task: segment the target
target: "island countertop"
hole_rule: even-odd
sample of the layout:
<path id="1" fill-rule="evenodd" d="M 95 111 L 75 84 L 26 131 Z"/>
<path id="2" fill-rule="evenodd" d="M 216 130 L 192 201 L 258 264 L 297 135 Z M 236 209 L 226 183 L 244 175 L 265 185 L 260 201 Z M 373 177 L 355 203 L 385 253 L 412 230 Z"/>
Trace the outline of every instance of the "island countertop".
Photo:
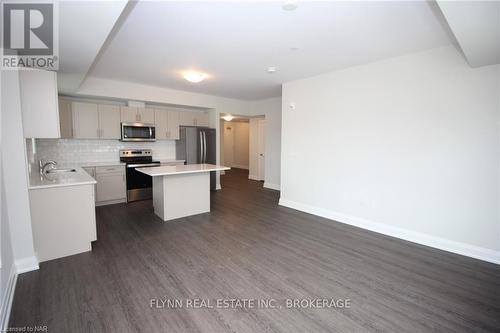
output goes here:
<path id="1" fill-rule="evenodd" d="M 189 164 L 187 165 L 178 165 L 166 166 L 152 167 L 136 168 L 136 170 L 145 174 L 153 177 L 160 176 L 167 176 L 183 174 L 199 173 L 215 171 L 229 170 L 231 168 L 224 166 L 209 164 Z"/>

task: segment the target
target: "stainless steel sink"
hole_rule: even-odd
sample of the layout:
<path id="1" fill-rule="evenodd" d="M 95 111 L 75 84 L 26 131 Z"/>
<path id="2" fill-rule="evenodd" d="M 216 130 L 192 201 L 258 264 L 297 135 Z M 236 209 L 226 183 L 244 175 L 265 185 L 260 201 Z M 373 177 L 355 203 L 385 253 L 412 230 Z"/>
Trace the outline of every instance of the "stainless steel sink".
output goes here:
<path id="1" fill-rule="evenodd" d="M 48 174 L 57 173 L 61 173 L 76 172 L 76 169 L 69 168 L 63 169 L 57 169 L 53 168 L 55 169 L 50 169 L 45 172 Z"/>

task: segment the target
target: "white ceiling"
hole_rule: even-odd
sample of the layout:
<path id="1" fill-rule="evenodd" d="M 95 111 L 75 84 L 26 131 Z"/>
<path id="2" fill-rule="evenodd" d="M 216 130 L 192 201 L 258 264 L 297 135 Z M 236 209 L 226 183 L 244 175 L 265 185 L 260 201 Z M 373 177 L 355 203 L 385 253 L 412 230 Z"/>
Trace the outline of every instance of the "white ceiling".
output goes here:
<path id="1" fill-rule="evenodd" d="M 61 1 L 58 3 L 59 7 L 59 55 L 60 61 L 59 65 L 58 78 L 59 87 L 63 88 L 60 92 L 71 92 L 77 89 L 80 85 L 108 36 L 127 4 L 127 1 L 119 0 L 121 1 Z"/>
<path id="2" fill-rule="evenodd" d="M 439 0 L 438 4 L 451 28 L 469 64 L 473 67 L 477 67 L 496 64 L 500 64 L 500 1 L 445 1 Z"/>
<path id="3" fill-rule="evenodd" d="M 152 2 L 142 1 L 137 3 L 107 46 L 102 50 L 91 71 L 89 76 L 127 81 L 241 99 L 260 99 L 280 95 L 281 83 L 330 71 L 450 44 L 450 37 L 434 2 L 299 2 L 299 7 L 294 11 L 285 11 L 281 8 L 282 2 Z M 208 73 L 212 77 L 201 83 L 193 84 L 182 79 L 178 72 L 186 69 L 194 69 Z M 266 72 L 267 66 L 276 66 L 279 70 L 272 75 Z"/>

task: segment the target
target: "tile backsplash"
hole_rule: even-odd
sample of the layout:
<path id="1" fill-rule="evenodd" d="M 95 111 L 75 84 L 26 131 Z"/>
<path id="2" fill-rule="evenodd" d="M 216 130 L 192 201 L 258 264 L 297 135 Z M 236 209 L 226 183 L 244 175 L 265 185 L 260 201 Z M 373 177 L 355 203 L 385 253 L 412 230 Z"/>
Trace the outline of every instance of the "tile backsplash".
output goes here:
<path id="1" fill-rule="evenodd" d="M 102 162 L 119 161 L 119 149 L 153 149 L 153 159 L 158 160 L 171 159 L 175 159 L 175 141 L 170 140 L 151 142 L 123 142 L 115 140 L 77 139 L 36 139 L 36 157 L 33 153 L 32 142 L 29 138 L 26 143 L 28 159 L 30 163 L 36 163 L 39 159 L 46 160 L 51 159 L 57 161 L 59 165 L 74 165 L 87 164 L 93 162 Z"/>

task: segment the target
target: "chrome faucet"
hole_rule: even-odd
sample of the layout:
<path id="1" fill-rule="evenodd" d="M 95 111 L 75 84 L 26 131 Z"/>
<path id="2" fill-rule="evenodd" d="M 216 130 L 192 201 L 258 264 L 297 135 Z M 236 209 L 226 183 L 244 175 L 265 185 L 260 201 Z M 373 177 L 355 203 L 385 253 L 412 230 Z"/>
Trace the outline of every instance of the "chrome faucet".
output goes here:
<path id="1" fill-rule="evenodd" d="M 53 160 L 49 160 L 43 164 L 42 160 L 39 160 L 39 170 L 42 175 L 46 173 L 45 168 L 50 165 L 51 165 L 53 169 L 56 164 L 57 166 L 57 162 Z"/>

